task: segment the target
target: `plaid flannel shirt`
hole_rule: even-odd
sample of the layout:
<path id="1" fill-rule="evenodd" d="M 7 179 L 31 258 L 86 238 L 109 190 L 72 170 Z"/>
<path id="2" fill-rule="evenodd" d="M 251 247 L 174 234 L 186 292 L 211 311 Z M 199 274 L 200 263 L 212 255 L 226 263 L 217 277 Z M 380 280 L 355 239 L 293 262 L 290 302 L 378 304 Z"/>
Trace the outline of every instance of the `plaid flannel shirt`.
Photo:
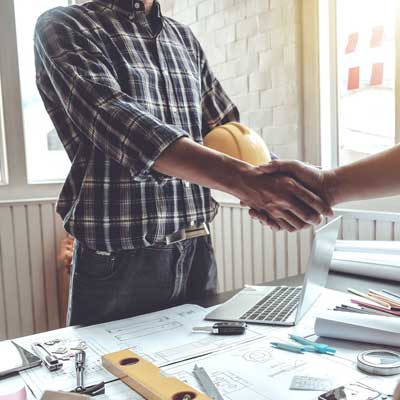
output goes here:
<path id="1" fill-rule="evenodd" d="M 209 189 L 174 178 L 161 175 L 152 170 L 153 164 L 165 149 L 180 138 L 186 137 L 203 144 L 203 137 L 215 126 L 240 118 L 238 112 L 211 71 L 201 46 L 189 28 L 171 19 L 162 16 L 159 4 L 155 2 L 150 17 L 145 15 L 143 2 L 138 0 L 95 0 L 84 4 L 52 9 L 39 18 L 35 31 L 35 51 L 38 89 L 72 164 L 58 201 L 57 210 L 62 217 L 67 231 L 93 249 L 107 251 L 145 247 L 164 240 L 165 236 L 192 225 L 212 221 L 217 211 L 217 205 L 211 197 Z"/>

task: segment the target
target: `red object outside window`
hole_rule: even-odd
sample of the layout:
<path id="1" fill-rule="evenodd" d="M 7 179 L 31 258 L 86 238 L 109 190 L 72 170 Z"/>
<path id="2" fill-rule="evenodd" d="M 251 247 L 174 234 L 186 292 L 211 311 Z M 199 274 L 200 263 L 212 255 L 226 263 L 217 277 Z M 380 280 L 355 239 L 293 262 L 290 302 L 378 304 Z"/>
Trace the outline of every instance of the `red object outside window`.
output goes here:
<path id="1" fill-rule="evenodd" d="M 382 85 L 383 81 L 384 67 L 384 63 L 374 63 L 372 66 L 372 70 L 370 82 L 370 85 L 374 86 L 377 85 Z"/>
<path id="2" fill-rule="evenodd" d="M 354 67 L 349 69 L 348 78 L 348 82 L 347 89 L 350 90 L 354 90 L 359 89 L 360 85 L 360 67 Z"/>
<path id="3" fill-rule="evenodd" d="M 378 26 L 373 28 L 370 44 L 370 47 L 373 48 L 379 47 L 382 45 L 384 34 L 384 27 L 382 26 Z"/>
<path id="4" fill-rule="evenodd" d="M 345 54 L 348 54 L 353 52 L 356 50 L 358 42 L 358 33 L 353 33 L 348 36 L 348 42 L 345 50 Z"/>

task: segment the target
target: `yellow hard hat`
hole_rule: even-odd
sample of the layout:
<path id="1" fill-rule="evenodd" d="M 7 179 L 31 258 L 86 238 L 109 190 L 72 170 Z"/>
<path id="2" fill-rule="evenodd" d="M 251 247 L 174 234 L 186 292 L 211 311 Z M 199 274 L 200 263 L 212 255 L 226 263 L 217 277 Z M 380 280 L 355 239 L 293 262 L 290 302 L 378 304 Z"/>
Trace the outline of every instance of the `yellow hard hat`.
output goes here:
<path id="1" fill-rule="evenodd" d="M 216 127 L 207 134 L 204 140 L 204 145 L 218 151 L 256 166 L 269 163 L 271 160 L 269 149 L 259 134 L 244 125 L 237 122 L 231 122 L 226 124 Z"/>

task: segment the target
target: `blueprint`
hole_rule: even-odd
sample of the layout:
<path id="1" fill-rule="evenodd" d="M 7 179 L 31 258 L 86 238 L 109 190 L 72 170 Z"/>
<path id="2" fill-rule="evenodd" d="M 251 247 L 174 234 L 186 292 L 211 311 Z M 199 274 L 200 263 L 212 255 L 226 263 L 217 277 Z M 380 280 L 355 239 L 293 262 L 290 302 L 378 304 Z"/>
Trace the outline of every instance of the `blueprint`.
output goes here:
<path id="1" fill-rule="evenodd" d="M 101 366 L 101 355 L 128 348 L 161 367 L 164 373 L 175 376 L 201 391 L 192 373 L 195 364 L 204 367 L 222 393 L 225 400 L 240 400 L 248 398 L 254 400 L 302 400 L 315 399 L 318 393 L 314 392 L 288 390 L 294 375 L 308 376 L 330 380 L 332 387 L 352 382 L 360 381 L 387 394 L 392 393 L 398 377 L 373 378 L 357 370 L 356 363 L 357 353 L 371 348 L 371 345 L 323 338 L 318 340 L 337 348 L 337 356 L 318 355 L 314 353 L 298 354 L 271 348 L 270 341 L 289 342 L 288 334 L 294 332 L 304 335 L 312 335 L 316 314 L 346 299 L 347 295 L 327 290 L 297 327 L 284 327 L 250 326 L 245 335 L 233 336 L 220 336 L 191 332 L 194 326 L 213 325 L 202 319 L 211 310 L 193 305 L 185 305 L 150 314 L 94 326 L 79 328 L 67 328 L 19 339 L 16 342 L 30 351 L 32 342 L 50 343 L 57 340 L 55 345 L 48 344 L 49 350 L 60 347 L 71 349 L 83 347 L 87 354 L 87 363 L 85 377 L 86 385 L 107 381 L 105 395 L 99 396 L 98 400 L 143 400 L 140 396 L 123 383 L 118 381 Z M 45 367 L 39 367 L 20 373 L 23 380 L 38 400 L 45 390 L 72 390 L 77 384 L 72 350 L 62 356 L 64 365 L 60 371 L 50 373 Z M 5 385 L 0 383 L 0 389 Z"/>
<path id="2" fill-rule="evenodd" d="M 164 366 L 190 358 L 221 350 L 221 349 L 261 337 L 262 333 L 249 328 L 244 335 L 230 336 L 221 336 L 204 333 L 192 333 L 193 326 L 206 326 L 214 324 L 203 320 L 205 316 L 210 310 L 194 305 L 183 305 L 162 311 L 80 329 L 80 335 L 88 341 L 98 354 L 105 354 L 129 348 L 134 352 L 144 357 L 158 366 Z"/>
<path id="3" fill-rule="evenodd" d="M 85 371 L 85 384 L 88 386 L 102 381 L 109 382 L 116 378 L 101 366 L 101 355 L 128 348 L 159 366 L 163 366 L 230 347 L 244 342 L 262 337 L 261 333 L 249 329 L 244 335 L 234 336 L 220 336 L 201 333 L 195 333 L 191 331 L 194 326 L 213 325 L 202 320 L 209 310 L 195 305 L 185 305 L 154 313 L 98 325 L 80 328 L 67 328 L 18 339 L 17 343 L 29 350 L 33 342 L 48 343 L 58 341 L 53 345 L 46 345 L 47 350 L 52 351 L 58 348 L 78 348 L 82 343 L 87 354 L 87 365 Z M 63 365 L 62 369 L 51 373 L 43 366 L 28 370 L 21 373 L 22 378 L 31 389 L 36 397 L 40 398 L 45 390 L 59 390 L 70 391 L 76 387 L 76 378 L 73 351 L 69 351 L 65 356 L 61 354 Z M 128 390 L 132 393 L 124 384 L 110 386 L 114 388 Z M 112 398 L 117 398 L 115 392 Z M 121 398 L 128 398 L 123 394 Z M 141 397 L 131 397 L 135 399 Z"/>
<path id="4" fill-rule="evenodd" d="M 206 369 L 211 378 L 218 388 L 225 400 L 241 400 L 245 399 L 260 400 L 294 399 L 299 400 L 316 399 L 316 392 L 294 391 L 289 390 L 290 384 L 294 375 L 303 375 L 328 379 L 333 387 L 360 379 L 364 376 L 354 368 L 344 366 L 331 359 L 324 358 L 312 353 L 299 354 L 282 351 L 271 347 L 270 342 L 285 340 L 281 336 L 277 337 L 270 336 L 252 342 L 239 345 L 232 349 L 226 350 L 162 369 L 167 373 L 173 375 L 200 390 L 197 382 L 192 373 L 195 364 Z"/>

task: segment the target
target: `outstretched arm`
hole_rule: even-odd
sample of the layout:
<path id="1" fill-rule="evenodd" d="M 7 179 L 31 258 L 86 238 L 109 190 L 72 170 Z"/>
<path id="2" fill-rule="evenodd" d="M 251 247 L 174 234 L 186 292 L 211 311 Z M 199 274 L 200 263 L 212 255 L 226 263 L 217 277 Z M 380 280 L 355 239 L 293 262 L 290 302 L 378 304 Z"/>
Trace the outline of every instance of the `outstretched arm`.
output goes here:
<path id="1" fill-rule="evenodd" d="M 312 191 L 319 194 L 332 206 L 341 203 L 351 201 L 391 196 L 400 194 L 400 145 L 396 145 L 390 149 L 349 164 L 330 170 L 322 170 L 316 167 L 297 161 L 274 161 L 270 164 L 261 167 L 261 170 L 266 173 L 282 173 L 287 174 L 301 182 Z"/>
<path id="2" fill-rule="evenodd" d="M 262 210 L 268 213 L 272 218 L 284 221 L 285 228 L 291 231 L 301 229 L 308 223 L 319 223 L 320 214 L 326 214 L 331 212 L 330 208 L 316 195 L 291 178 L 280 174 L 266 174 L 260 169 L 198 144 L 186 137 L 178 140 L 163 152 L 153 166 L 156 171 L 207 187 L 229 193 L 237 197 L 245 204 L 257 210 Z"/>
<path id="3" fill-rule="evenodd" d="M 400 194 L 400 178 L 399 174 L 400 168 L 400 146 L 398 145 L 387 150 L 365 158 L 361 160 L 338 168 L 326 174 L 327 186 L 331 185 L 330 194 L 333 204 L 350 201 L 384 197 Z"/>

